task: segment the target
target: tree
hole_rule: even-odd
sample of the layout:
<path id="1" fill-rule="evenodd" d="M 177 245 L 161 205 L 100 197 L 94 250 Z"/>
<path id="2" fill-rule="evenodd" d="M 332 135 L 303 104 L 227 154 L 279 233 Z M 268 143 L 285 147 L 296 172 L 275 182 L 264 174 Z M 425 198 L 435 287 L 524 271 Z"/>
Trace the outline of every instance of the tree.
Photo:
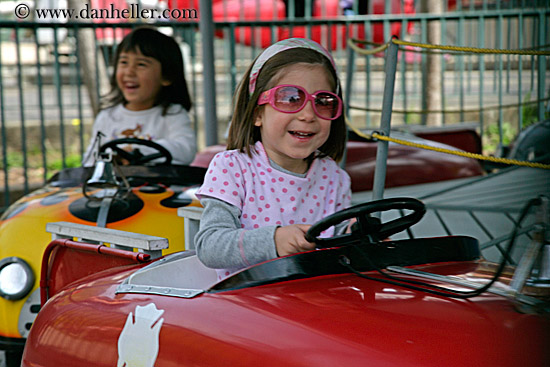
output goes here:
<path id="1" fill-rule="evenodd" d="M 425 85 L 423 93 L 423 97 L 425 102 L 424 106 L 428 111 L 435 110 L 443 110 L 441 95 L 442 91 L 441 86 L 441 56 L 438 54 L 431 53 L 427 55 L 427 73 L 425 76 Z M 441 44 L 441 28 L 440 21 L 431 20 L 428 24 L 427 44 Z M 441 14 L 443 9 L 441 0 L 422 0 L 422 11 L 437 14 Z M 423 123 L 430 126 L 442 126 L 442 113 L 427 113 Z"/>
<path id="2" fill-rule="evenodd" d="M 100 57 L 95 46 L 94 31 L 92 28 L 78 27 L 76 36 L 77 40 L 78 48 L 77 52 L 82 74 L 83 82 L 89 95 L 91 106 L 95 117 L 100 109 L 100 102 L 99 97 L 109 91 L 109 80 L 106 66 L 103 57 Z M 68 0 L 69 9 L 75 9 L 76 14 L 87 5 L 90 6 L 89 1 Z M 84 22 L 80 16 L 78 19 L 72 19 L 72 21 Z"/>

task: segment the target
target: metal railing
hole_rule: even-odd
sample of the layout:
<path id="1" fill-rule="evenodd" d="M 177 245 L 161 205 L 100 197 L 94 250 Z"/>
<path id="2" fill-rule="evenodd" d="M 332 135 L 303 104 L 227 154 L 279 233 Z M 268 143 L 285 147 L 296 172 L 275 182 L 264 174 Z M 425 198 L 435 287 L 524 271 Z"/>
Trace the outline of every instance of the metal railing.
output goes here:
<path id="1" fill-rule="evenodd" d="M 141 24 L 124 22 L 112 23 L 60 23 L 24 22 L 0 19 L 0 188 L 0 212 L 17 197 L 41 185 L 58 169 L 79 164 L 87 143 L 97 108 L 92 103 L 108 90 L 100 83 L 113 71 L 109 63 L 113 48 L 121 39 L 125 31 Z M 208 107 L 216 109 L 218 138 L 221 142 L 231 117 L 231 99 L 238 82 L 249 64 L 265 45 L 282 37 L 293 35 L 316 37 L 334 53 L 343 81 L 352 76 L 353 83 L 344 83 L 346 102 L 360 109 L 348 111 L 350 123 L 359 128 L 378 126 L 383 92 L 383 55 L 358 56 L 351 63 L 346 42 L 350 37 L 371 41 L 377 39 L 388 40 L 394 32 L 401 38 L 419 42 L 428 41 L 428 25 L 438 21 L 442 44 L 473 47 L 529 49 L 545 48 L 550 41 L 548 36 L 550 9 L 546 1 L 498 1 L 466 2 L 457 1 L 457 7 L 440 14 L 423 13 L 418 11 L 414 14 L 371 14 L 317 18 L 307 14 L 299 18 L 292 14 L 281 20 L 258 20 L 215 21 L 214 62 L 216 104 Z M 441 92 L 443 124 L 473 121 L 482 126 L 498 123 L 500 133 L 499 144 L 505 144 L 503 128 L 508 120 L 516 132 L 524 126 L 526 118 L 540 119 L 540 113 L 546 114 L 548 91 L 548 63 L 535 58 L 462 56 L 451 59 L 441 55 Z M 186 63 L 186 75 L 194 103 L 193 113 L 199 146 L 205 146 L 203 89 L 212 87 L 204 84 L 203 71 L 207 70 L 201 51 L 201 34 L 198 20 L 187 20 L 183 22 L 158 22 L 153 24 L 171 33 L 181 44 Z M 397 75 L 393 125 L 402 116 L 401 124 L 425 124 L 426 107 L 425 82 L 428 71 L 426 54 L 412 52 L 399 60 L 401 70 Z M 113 30 L 113 39 L 100 36 L 102 30 Z M 91 44 L 79 35 L 87 32 L 92 35 Z M 357 14 L 359 1 L 355 0 L 352 10 Z M 391 1 L 384 1 L 386 9 L 390 9 Z M 83 49 L 90 53 L 83 57 Z M 84 64 L 91 70 L 83 71 Z M 401 26 L 393 29 L 397 21 Z"/>

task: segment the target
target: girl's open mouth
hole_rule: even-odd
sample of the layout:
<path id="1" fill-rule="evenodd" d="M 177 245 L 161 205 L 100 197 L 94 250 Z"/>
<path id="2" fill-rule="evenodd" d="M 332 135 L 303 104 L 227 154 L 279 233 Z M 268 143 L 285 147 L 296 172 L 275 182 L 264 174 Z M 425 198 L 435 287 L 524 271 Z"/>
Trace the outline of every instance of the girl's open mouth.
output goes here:
<path id="1" fill-rule="evenodd" d="M 290 134 L 298 138 L 307 138 L 311 137 L 315 135 L 315 133 L 308 132 L 294 131 L 289 131 Z"/>
<path id="2" fill-rule="evenodd" d="M 124 88 L 127 90 L 135 90 L 140 87 L 139 86 L 137 83 L 124 83 Z"/>

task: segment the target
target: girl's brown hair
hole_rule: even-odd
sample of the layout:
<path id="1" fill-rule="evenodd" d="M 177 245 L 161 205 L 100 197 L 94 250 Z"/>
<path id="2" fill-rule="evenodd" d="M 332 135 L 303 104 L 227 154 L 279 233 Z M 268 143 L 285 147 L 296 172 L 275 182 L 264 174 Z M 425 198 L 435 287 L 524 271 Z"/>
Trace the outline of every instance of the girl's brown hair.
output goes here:
<path id="1" fill-rule="evenodd" d="M 158 60 L 161 64 L 162 76 L 166 80 L 172 81 L 170 85 L 162 87 L 154 104 L 163 106 L 163 116 L 171 104 L 179 104 L 188 111 L 192 108 L 192 104 L 184 73 L 184 64 L 182 54 L 179 46 L 175 40 L 152 27 L 144 26 L 135 29 L 125 37 L 117 47 L 113 62 L 114 66 L 114 70 L 110 80 L 111 90 L 108 95 L 104 98 L 104 108 L 113 106 L 127 102 L 118 86 L 116 79 L 116 75 L 119 57 L 122 52 L 135 52 L 138 50 L 144 55 Z"/>
<path id="2" fill-rule="evenodd" d="M 253 63 L 246 72 L 237 89 L 234 99 L 234 111 L 228 134 L 227 150 L 238 149 L 242 152 L 246 152 L 250 157 L 252 146 L 261 139 L 260 128 L 254 125 L 255 120 L 262 106 L 257 106 L 257 102 L 261 93 L 277 85 L 278 79 L 282 70 L 289 66 L 300 63 L 323 66 L 327 72 L 334 91 L 342 98 L 342 94 L 338 76 L 330 61 L 323 55 L 317 51 L 305 48 L 292 48 L 278 53 L 271 57 L 264 65 L 259 73 L 253 94 L 249 95 L 249 85 L 250 75 Z M 310 161 L 318 157 L 328 156 L 338 161 L 342 158 L 345 148 L 347 131 L 344 114 L 331 122 L 330 134 L 326 142 L 319 148 L 320 154 L 306 158 Z"/>

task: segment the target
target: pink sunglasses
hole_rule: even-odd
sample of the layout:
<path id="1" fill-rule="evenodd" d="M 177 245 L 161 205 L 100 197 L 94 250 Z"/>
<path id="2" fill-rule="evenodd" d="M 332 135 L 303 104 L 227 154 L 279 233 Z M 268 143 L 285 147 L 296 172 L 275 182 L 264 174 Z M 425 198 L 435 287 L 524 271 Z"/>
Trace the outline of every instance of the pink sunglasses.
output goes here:
<path id="1" fill-rule="evenodd" d="M 334 120 L 341 116 L 343 103 L 339 96 L 331 92 L 322 90 L 318 91 L 313 94 L 309 94 L 306 90 L 299 86 L 293 85 L 279 85 L 262 93 L 258 100 L 258 105 L 270 104 L 277 111 L 285 113 L 294 113 L 298 112 L 304 108 L 308 101 L 312 102 L 314 112 L 320 118 L 328 120 Z"/>

